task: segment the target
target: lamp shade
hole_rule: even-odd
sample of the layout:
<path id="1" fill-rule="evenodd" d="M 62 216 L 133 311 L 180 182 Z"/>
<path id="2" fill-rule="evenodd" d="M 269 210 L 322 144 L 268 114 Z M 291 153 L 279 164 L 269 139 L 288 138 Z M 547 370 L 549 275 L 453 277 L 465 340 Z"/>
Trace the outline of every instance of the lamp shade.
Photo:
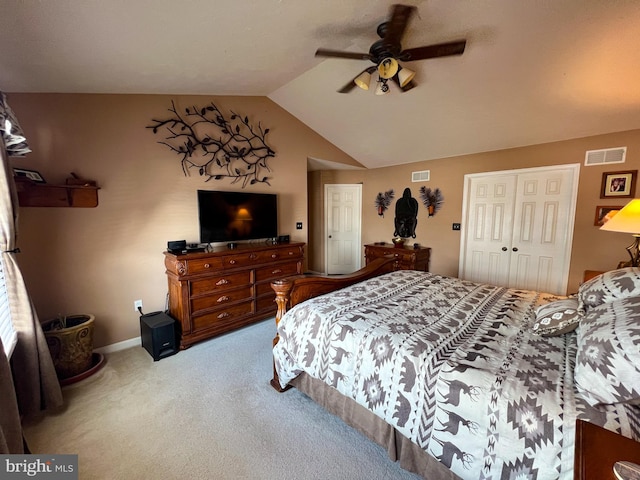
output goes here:
<path id="1" fill-rule="evenodd" d="M 31 152 L 23 132 L 13 111 L 7 102 L 6 93 L 0 92 L 0 133 L 3 137 L 7 154 L 13 157 L 21 157 Z"/>
<path id="2" fill-rule="evenodd" d="M 387 79 L 391 79 L 398 71 L 399 65 L 396 59 L 391 57 L 383 59 L 380 63 L 377 68 L 380 78 Z"/>
<path id="3" fill-rule="evenodd" d="M 404 88 L 415 76 L 415 72 L 407 68 L 403 67 L 399 67 L 398 76 L 398 81 L 401 88 Z"/>
<path id="4" fill-rule="evenodd" d="M 640 199 L 633 199 L 616 214 L 599 228 L 602 230 L 634 234 L 640 234 Z"/>
<path id="5" fill-rule="evenodd" d="M 368 71 L 364 71 L 354 79 L 354 83 L 359 87 L 364 90 L 368 90 L 371 79 L 371 75 Z"/>
<path id="6" fill-rule="evenodd" d="M 385 81 L 379 81 L 376 88 L 375 93 L 377 95 L 383 95 L 388 93 L 389 91 L 389 86 L 387 82 Z"/>

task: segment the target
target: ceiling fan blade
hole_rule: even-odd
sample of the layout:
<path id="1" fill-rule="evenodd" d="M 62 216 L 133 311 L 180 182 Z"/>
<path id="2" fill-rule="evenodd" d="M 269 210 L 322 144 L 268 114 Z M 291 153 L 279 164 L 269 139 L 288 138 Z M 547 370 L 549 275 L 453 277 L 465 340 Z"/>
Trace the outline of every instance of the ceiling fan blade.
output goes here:
<path id="1" fill-rule="evenodd" d="M 350 82 L 345 85 L 340 89 L 336 92 L 341 93 L 348 93 L 352 91 L 357 85 L 355 84 L 353 80 L 350 81 Z"/>
<path id="2" fill-rule="evenodd" d="M 341 51 L 325 49 L 318 49 L 315 54 L 315 56 L 327 57 L 340 58 L 352 59 L 365 60 L 370 60 L 372 56 L 368 53 L 361 53 Z"/>
<path id="3" fill-rule="evenodd" d="M 366 72 L 370 74 L 374 73 L 376 69 L 376 67 L 372 66 L 367 68 L 354 77 L 353 79 L 339 90 L 338 89 L 338 93 L 348 93 L 352 90 L 357 86 L 355 82 L 356 79 L 361 75 Z"/>
<path id="4" fill-rule="evenodd" d="M 386 23 L 385 27 L 384 42 L 393 45 L 400 45 L 402 37 L 413 12 L 416 7 L 396 4 L 392 6 L 392 12 L 390 20 Z"/>
<path id="5" fill-rule="evenodd" d="M 454 55 L 460 55 L 464 52 L 466 45 L 466 40 L 460 40 L 451 42 L 420 47 L 403 50 L 398 57 L 399 60 L 406 62 Z"/>

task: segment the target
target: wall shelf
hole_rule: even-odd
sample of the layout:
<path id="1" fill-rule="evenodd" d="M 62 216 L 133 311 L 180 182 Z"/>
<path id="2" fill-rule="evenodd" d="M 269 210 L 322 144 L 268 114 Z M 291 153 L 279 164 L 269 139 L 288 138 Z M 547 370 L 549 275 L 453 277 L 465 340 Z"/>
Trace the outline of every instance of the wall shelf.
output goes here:
<path id="1" fill-rule="evenodd" d="M 83 185 L 55 185 L 39 183 L 26 179 L 20 179 L 16 178 L 16 187 L 20 206 L 25 207 L 73 207 L 90 208 L 97 207 L 98 203 L 98 193 L 99 187 L 92 185 L 93 182 L 88 181 Z"/>

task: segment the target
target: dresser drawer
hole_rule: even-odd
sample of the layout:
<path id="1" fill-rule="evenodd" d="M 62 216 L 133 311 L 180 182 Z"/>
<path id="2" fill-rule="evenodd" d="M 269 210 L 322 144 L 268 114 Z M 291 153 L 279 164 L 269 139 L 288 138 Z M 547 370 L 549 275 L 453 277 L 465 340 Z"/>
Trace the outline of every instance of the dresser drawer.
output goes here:
<path id="1" fill-rule="evenodd" d="M 254 313 L 253 312 L 253 301 L 248 301 L 243 303 L 231 306 L 203 315 L 193 316 L 192 323 L 193 332 L 195 333 L 202 330 L 227 323 L 232 322 L 240 317 Z"/>
<path id="2" fill-rule="evenodd" d="M 298 273 L 298 262 L 287 262 L 282 264 L 273 265 L 256 269 L 256 282 L 259 282 L 276 279 L 297 274 Z"/>
<path id="3" fill-rule="evenodd" d="M 185 261 L 184 263 L 186 267 L 185 271 L 183 275 L 194 275 L 206 273 L 212 273 L 221 268 L 222 268 L 222 263 L 221 258 L 211 257 L 212 258 L 193 259 Z"/>
<path id="4" fill-rule="evenodd" d="M 275 313 L 277 309 L 277 305 L 275 302 L 275 293 L 272 289 L 272 295 L 267 295 L 257 298 L 256 312 L 259 313 L 271 312 Z"/>
<path id="5" fill-rule="evenodd" d="M 251 286 L 233 290 L 221 291 L 217 292 L 213 295 L 202 296 L 196 297 L 191 300 L 191 310 L 192 314 L 197 314 L 203 311 L 233 303 L 239 301 L 252 299 L 253 292 Z"/>
<path id="6" fill-rule="evenodd" d="M 251 252 L 247 252 L 229 255 L 222 257 L 223 266 L 225 269 L 258 266 L 264 264 L 287 259 L 290 258 L 302 258 L 302 253 L 299 248 L 291 247 L 293 248 L 285 249 L 266 250 Z"/>
<path id="7" fill-rule="evenodd" d="M 190 296 L 193 297 L 201 296 L 209 293 L 227 290 L 249 285 L 252 283 L 252 272 L 248 270 L 240 272 L 227 274 L 217 275 L 210 277 L 190 281 Z"/>
<path id="8" fill-rule="evenodd" d="M 277 250 L 269 252 L 269 257 L 268 261 L 277 261 L 289 259 L 303 259 L 303 249 L 300 247 L 295 247 L 293 246 L 289 248 L 281 248 Z"/>

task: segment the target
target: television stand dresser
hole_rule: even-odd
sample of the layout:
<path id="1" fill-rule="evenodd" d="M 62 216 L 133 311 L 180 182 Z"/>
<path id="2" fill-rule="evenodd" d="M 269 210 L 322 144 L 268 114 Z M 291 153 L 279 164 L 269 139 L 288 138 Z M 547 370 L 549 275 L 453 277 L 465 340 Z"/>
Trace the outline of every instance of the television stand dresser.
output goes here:
<path id="1" fill-rule="evenodd" d="M 169 294 L 169 313 L 179 322 L 181 329 L 180 349 L 185 349 L 194 343 L 276 315 L 275 293 L 269 284 L 274 280 L 303 273 L 304 243 L 293 242 L 285 244 L 272 244 L 262 243 L 238 244 L 236 248 L 211 247 L 205 252 L 177 254 L 164 252 Z"/>

